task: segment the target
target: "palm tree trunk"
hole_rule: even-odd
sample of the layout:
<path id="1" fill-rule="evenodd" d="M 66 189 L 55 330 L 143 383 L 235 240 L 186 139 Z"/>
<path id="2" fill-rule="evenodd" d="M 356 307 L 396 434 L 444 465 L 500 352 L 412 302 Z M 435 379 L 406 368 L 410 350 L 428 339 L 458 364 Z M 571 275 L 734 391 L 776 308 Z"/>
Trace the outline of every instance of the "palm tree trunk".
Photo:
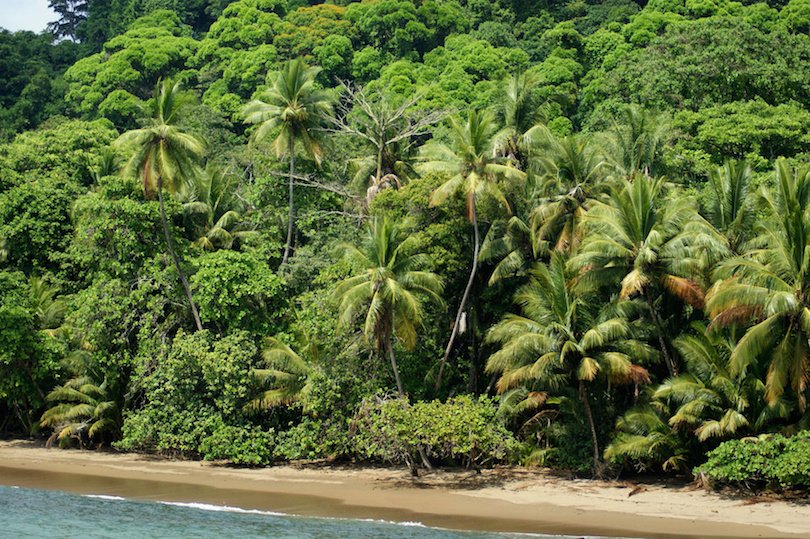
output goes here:
<path id="1" fill-rule="evenodd" d="M 282 261 L 282 265 L 286 264 L 290 254 L 293 234 L 294 220 L 295 216 L 294 209 L 294 181 L 295 167 L 294 144 L 294 140 L 291 136 L 289 146 L 289 156 L 290 154 L 288 197 L 289 197 L 288 204 L 289 208 L 288 215 L 288 227 L 286 243 Z"/>
<path id="2" fill-rule="evenodd" d="M 176 253 L 171 236 L 168 223 L 165 212 L 164 199 L 162 189 L 162 177 L 158 176 L 157 191 L 159 202 L 161 220 L 168 248 L 176 270 L 183 286 L 189 302 L 191 311 L 198 331 L 203 329 L 196 305 L 193 299 L 190 285 L 184 273 L 181 268 L 179 259 Z"/>
<path id="3" fill-rule="evenodd" d="M 678 370 L 670 354 L 664 338 L 663 328 L 658 317 L 654 306 L 654 302 L 651 291 L 649 286 L 645 286 L 645 294 L 649 312 L 650 312 L 651 319 L 655 325 L 660 347 L 666 363 L 670 376 L 673 377 L 677 376 Z"/>
<path id="4" fill-rule="evenodd" d="M 480 246 L 479 230 L 478 228 L 475 195 L 473 193 L 471 208 L 471 218 L 474 234 L 474 248 L 471 272 L 463 295 L 461 301 L 450 337 L 442 360 L 439 369 L 435 386 L 436 392 L 440 388 L 442 381 L 443 371 L 453 347 L 454 342 L 459 330 L 460 323 L 474 280 L 477 270 Z"/>
<path id="5" fill-rule="evenodd" d="M 592 436 L 593 459 L 594 465 L 594 472 L 598 474 L 601 468 L 601 462 L 596 429 L 594 420 L 587 394 L 587 391 L 583 380 L 579 380 L 579 396 L 582 403 Z"/>
<path id="6" fill-rule="evenodd" d="M 405 398 L 405 392 L 401 380 L 392 342 L 392 332 L 389 326 L 386 331 L 385 342 L 384 346 L 389 357 L 397 387 L 400 398 Z"/>

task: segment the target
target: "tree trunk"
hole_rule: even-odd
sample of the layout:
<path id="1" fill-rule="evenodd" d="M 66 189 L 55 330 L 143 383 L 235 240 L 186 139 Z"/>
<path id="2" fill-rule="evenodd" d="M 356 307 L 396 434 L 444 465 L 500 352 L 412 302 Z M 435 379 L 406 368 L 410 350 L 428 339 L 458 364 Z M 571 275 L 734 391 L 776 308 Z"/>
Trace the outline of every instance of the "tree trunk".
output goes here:
<path id="1" fill-rule="evenodd" d="M 382 164 L 383 150 L 383 146 L 381 145 L 378 149 L 377 155 L 376 170 L 375 182 L 379 185 L 381 179 L 382 173 Z M 382 136 L 380 142 L 382 143 Z"/>
<path id="2" fill-rule="evenodd" d="M 289 145 L 290 167 L 289 165 L 288 208 L 288 225 L 287 238 L 281 265 L 286 264 L 290 254 L 293 235 L 294 220 L 295 216 L 294 211 L 294 181 L 295 167 L 294 144 L 294 139 L 291 137 Z"/>
<path id="3" fill-rule="evenodd" d="M 592 436 L 593 459 L 594 463 L 594 473 L 599 474 L 601 470 L 601 462 L 596 429 L 595 424 L 587 394 L 587 391 L 583 380 L 579 380 L 579 396 L 582 403 Z"/>
<path id="4" fill-rule="evenodd" d="M 475 195 L 473 193 L 471 208 L 471 218 L 474 234 L 474 248 L 471 272 L 463 295 L 461 301 L 450 337 L 439 369 L 435 386 L 436 392 L 440 388 L 442 381 L 443 371 L 452 350 L 455 339 L 458 333 L 460 322 L 473 284 L 477 269 L 480 246 L 479 230 L 478 228 Z"/>
<path id="5" fill-rule="evenodd" d="M 645 294 L 651 318 L 656 328 L 659 342 L 670 376 L 673 377 L 678 375 L 678 370 L 671 355 L 670 354 L 664 338 L 663 329 L 654 307 L 654 302 L 650 288 L 646 285 L 645 290 Z"/>
<path id="6" fill-rule="evenodd" d="M 405 397 L 405 392 L 401 380 L 393 348 L 392 339 L 392 332 L 390 326 L 386 331 L 385 341 L 384 345 L 389 358 L 396 382 L 398 393 L 401 399 Z"/>
<path id="7" fill-rule="evenodd" d="M 165 212 L 164 199 L 162 191 L 162 177 L 158 176 L 157 189 L 161 220 L 169 252 L 188 299 L 197 330 L 200 331 L 203 329 L 196 305 L 193 299 L 190 285 L 184 273 L 181 268 L 179 259 L 174 248 Z"/>

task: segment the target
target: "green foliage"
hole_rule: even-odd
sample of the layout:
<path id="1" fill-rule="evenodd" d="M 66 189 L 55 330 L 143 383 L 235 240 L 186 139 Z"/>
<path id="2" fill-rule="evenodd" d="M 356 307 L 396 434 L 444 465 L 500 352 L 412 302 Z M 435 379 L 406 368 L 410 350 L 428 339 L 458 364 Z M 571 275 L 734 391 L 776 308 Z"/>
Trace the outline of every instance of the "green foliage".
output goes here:
<path id="1" fill-rule="evenodd" d="M 272 430 L 266 431 L 256 428 L 247 428 L 240 426 L 220 426 L 209 436 L 203 439 L 199 450 L 205 460 L 225 460 L 236 465 L 258 466 L 268 464 L 272 459 L 274 447 L 274 434 Z"/>
<path id="2" fill-rule="evenodd" d="M 485 397 L 458 396 L 444 403 L 437 401 L 428 401 L 411 404 L 402 399 L 373 399 L 365 402 L 359 411 L 353 427 L 356 431 L 354 442 L 356 450 L 361 457 L 395 463 L 412 462 L 416 459 L 419 447 L 424 448 L 428 455 L 444 462 L 462 464 L 470 467 L 507 461 L 516 447 L 515 441 L 507 429 L 496 420 L 496 409 L 492 399 Z"/>
<path id="3" fill-rule="evenodd" d="M 123 437 L 115 446 L 125 450 L 143 450 L 163 453 L 196 456 L 203 454 L 202 443 L 222 428 L 244 425 L 241 410 L 248 397 L 248 385 L 250 369 L 255 363 L 257 350 L 247 334 L 238 332 L 217 341 L 207 332 L 202 331 L 189 336 L 181 332 L 175 337 L 169 353 L 154 363 L 149 362 L 141 366 L 142 372 L 147 373 L 142 383 L 144 407 L 124 415 Z M 225 435 L 221 433 L 206 445 L 208 451 L 222 451 L 217 440 Z M 256 440 L 248 435 L 242 441 L 249 446 Z"/>
<path id="4" fill-rule="evenodd" d="M 810 489 L 810 432 L 802 431 L 792 436 L 774 435 L 762 436 L 758 439 L 746 438 L 725 442 L 709 453 L 707 462 L 695 468 L 694 475 L 704 475 L 713 485 L 743 487 L 747 489 L 778 488 L 786 489 L 793 488 Z"/>
<path id="5" fill-rule="evenodd" d="M 200 256 L 197 260 L 197 272 L 191 277 L 191 284 L 200 306 L 200 315 L 203 323 L 210 323 L 222 333 L 227 333 L 235 329 L 244 329 L 259 334 L 271 332 L 280 312 L 282 312 L 286 303 L 284 299 L 284 281 L 273 272 L 258 253 L 222 250 Z"/>
<path id="6" fill-rule="evenodd" d="M 80 60 L 65 73 L 68 89 L 66 99 L 73 111 L 92 118 L 97 112 L 103 112 L 108 118 L 125 122 L 119 126 L 128 129 L 134 125 L 135 100 L 145 100 L 149 98 L 156 82 L 160 79 L 174 76 L 185 69 L 186 63 L 197 50 L 197 42 L 189 36 L 189 29 L 183 25 L 175 13 L 167 10 L 159 10 L 134 22 L 127 32 L 106 42 L 103 51 Z"/>

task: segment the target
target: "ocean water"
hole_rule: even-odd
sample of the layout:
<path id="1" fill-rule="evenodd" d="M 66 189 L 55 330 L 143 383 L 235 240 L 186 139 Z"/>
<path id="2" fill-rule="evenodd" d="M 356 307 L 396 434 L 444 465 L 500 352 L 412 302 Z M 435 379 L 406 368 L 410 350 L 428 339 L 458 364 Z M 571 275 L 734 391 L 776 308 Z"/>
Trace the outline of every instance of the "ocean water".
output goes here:
<path id="1" fill-rule="evenodd" d="M 512 539 L 530 537 L 552 538 L 560 536 L 454 531 L 426 527 L 416 522 L 396 523 L 370 520 L 300 517 L 271 512 L 205 504 L 130 500 L 115 496 L 74 494 L 60 491 L 0 486 L 0 536 L 13 538 L 28 537 L 48 537 L 137 539 L 150 538 L 210 538 L 337 539 Z"/>

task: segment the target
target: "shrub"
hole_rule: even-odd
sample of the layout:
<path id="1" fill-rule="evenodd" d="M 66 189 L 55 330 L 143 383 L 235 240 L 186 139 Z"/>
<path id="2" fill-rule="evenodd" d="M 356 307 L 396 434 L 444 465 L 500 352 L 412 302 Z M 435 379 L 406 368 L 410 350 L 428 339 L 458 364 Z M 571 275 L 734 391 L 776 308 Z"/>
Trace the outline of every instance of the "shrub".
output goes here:
<path id="1" fill-rule="evenodd" d="M 257 466 L 268 464 L 272 459 L 274 444 L 273 429 L 266 431 L 256 428 L 247 428 L 240 426 L 221 426 L 201 442 L 200 451 L 205 460 L 227 460 L 234 464 L 240 465 Z"/>
<path id="2" fill-rule="evenodd" d="M 715 486 L 725 485 L 742 486 L 746 488 L 756 490 L 764 488 L 810 488 L 810 431 L 806 430 L 791 437 L 780 435 L 770 435 L 757 438 L 746 438 L 724 442 L 708 454 L 708 461 L 694 470 L 695 475 L 705 477 Z"/>
<path id="3" fill-rule="evenodd" d="M 437 401 L 426 401 L 410 405 L 406 400 L 373 398 L 362 405 L 354 424 L 355 431 L 354 442 L 356 452 L 363 458 L 376 459 L 397 463 L 415 462 L 419 447 L 423 447 L 429 456 L 444 462 L 473 466 L 484 465 L 508 460 L 518 443 L 501 422 L 496 419 L 496 407 L 492 399 L 487 397 L 474 398 L 468 394 L 450 399 L 444 403 Z"/>

